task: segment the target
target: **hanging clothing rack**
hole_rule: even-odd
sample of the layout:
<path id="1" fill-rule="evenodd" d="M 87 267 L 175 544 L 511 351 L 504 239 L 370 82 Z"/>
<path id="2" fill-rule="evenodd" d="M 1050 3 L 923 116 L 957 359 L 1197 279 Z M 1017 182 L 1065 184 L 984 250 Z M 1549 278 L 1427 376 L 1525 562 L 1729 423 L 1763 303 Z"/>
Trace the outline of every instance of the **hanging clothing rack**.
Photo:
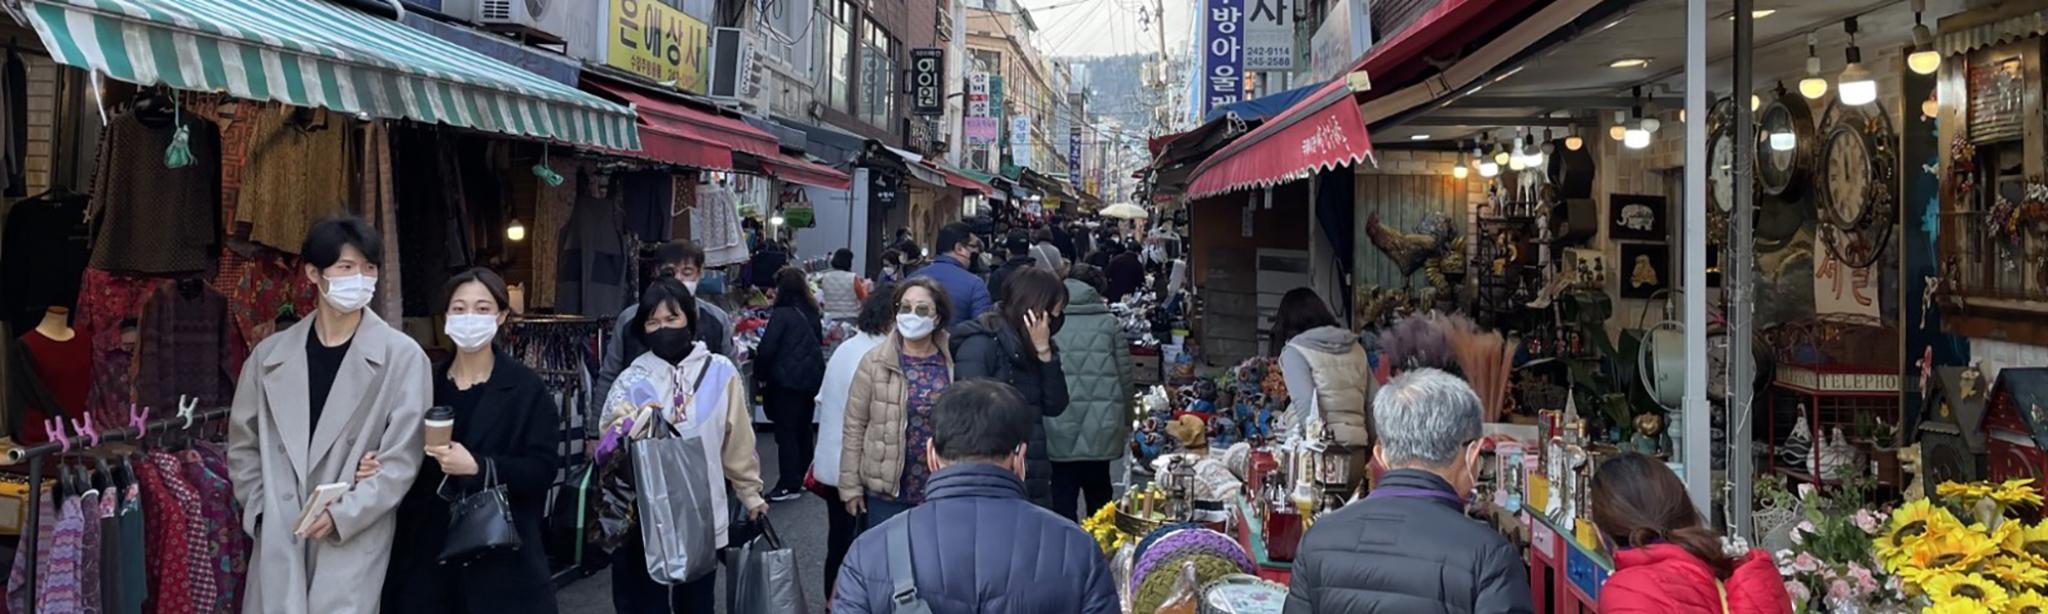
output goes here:
<path id="1" fill-rule="evenodd" d="M 148 421 L 138 430 L 134 424 L 106 430 L 95 430 L 96 435 L 74 432 L 69 440 L 53 437 L 52 441 L 8 450 L 6 456 L 9 465 L 18 465 L 26 461 L 28 474 L 27 513 L 20 544 L 26 564 L 25 602 L 33 609 L 37 603 L 39 553 L 38 549 L 44 462 L 50 456 L 102 447 L 108 443 L 136 440 L 148 433 L 172 430 L 185 431 L 196 425 L 227 417 L 230 411 L 228 406 L 210 409 L 182 411 L 174 416 Z M 60 423 L 58 430 L 64 430 Z"/>

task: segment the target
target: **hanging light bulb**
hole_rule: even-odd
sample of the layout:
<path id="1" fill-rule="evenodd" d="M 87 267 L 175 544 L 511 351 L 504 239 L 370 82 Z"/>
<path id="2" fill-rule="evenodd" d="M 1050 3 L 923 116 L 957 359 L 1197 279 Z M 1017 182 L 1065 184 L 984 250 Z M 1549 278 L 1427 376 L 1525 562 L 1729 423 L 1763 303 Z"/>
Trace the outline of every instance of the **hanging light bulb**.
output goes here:
<path id="1" fill-rule="evenodd" d="M 1462 180 L 1467 178 L 1469 173 L 1467 166 L 1462 164 L 1455 166 L 1452 170 L 1452 174 L 1454 178 Z"/>
<path id="2" fill-rule="evenodd" d="M 1584 140 L 1579 134 L 1577 125 L 1574 123 L 1568 127 L 1567 136 L 1564 140 L 1564 147 L 1569 151 L 1578 151 L 1582 149 L 1584 145 Z"/>
<path id="3" fill-rule="evenodd" d="M 1543 144 L 1526 148 L 1526 152 L 1524 161 L 1524 165 L 1528 167 L 1542 167 L 1546 159 L 1546 153 L 1543 148 L 1550 146 L 1547 137 Z"/>
<path id="4" fill-rule="evenodd" d="M 1911 5 L 1914 12 L 1915 24 L 1912 30 L 1914 49 L 1906 58 L 1907 65 L 1913 72 L 1923 75 L 1930 75 L 1938 71 L 1942 58 L 1941 53 L 1933 49 L 1931 31 L 1924 23 L 1922 15 L 1925 9 L 1925 0 L 1913 0 Z"/>
<path id="5" fill-rule="evenodd" d="M 1848 64 L 1838 79 L 1838 91 L 1843 104 L 1855 106 L 1869 104 L 1877 99 L 1877 85 L 1871 73 L 1862 65 L 1860 49 L 1854 41 L 1858 26 L 1854 17 L 1845 20 L 1844 29 L 1849 35 L 1849 44 L 1845 52 Z"/>
<path id="6" fill-rule="evenodd" d="M 1686 112 L 1684 109 L 1680 109 L 1677 117 L 1678 121 L 1682 123 L 1686 121 Z"/>
<path id="7" fill-rule="evenodd" d="M 1492 160 L 1498 165 L 1507 165 L 1512 161 L 1513 155 L 1508 150 L 1496 143 L 1495 150 L 1492 156 Z"/>
<path id="8" fill-rule="evenodd" d="M 1622 111 L 1616 111 L 1614 122 L 1609 131 L 1609 135 L 1612 140 L 1620 141 L 1625 138 L 1627 118 L 1626 113 Z"/>
<path id="9" fill-rule="evenodd" d="M 1486 160 L 1479 165 L 1478 170 L 1481 177 L 1486 178 L 1491 178 L 1497 176 L 1500 171 L 1500 166 L 1491 160 Z"/>
<path id="10" fill-rule="evenodd" d="M 1643 129 L 1654 134 L 1661 128 L 1661 121 L 1654 117 L 1645 117 L 1641 121 Z"/>
<path id="11" fill-rule="evenodd" d="M 1540 153 L 1546 155 L 1554 153 L 1556 146 L 1551 128 L 1545 127 L 1544 134 L 1541 145 L 1539 148 Z"/>
<path id="12" fill-rule="evenodd" d="M 1758 95 L 1752 94 L 1750 101 L 1750 108 L 1752 112 L 1759 110 L 1761 105 L 1761 99 Z"/>
<path id="13" fill-rule="evenodd" d="M 1921 107 L 1921 112 L 1924 117 L 1929 118 L 1934 118 L 1939 116 L 1940 107 L 1938 97 L 1931 96 L 1922 102 Z"/>
<path id="14" fill-rule="evenodd" d="M 505 230 L 506 237 L 509 241 L 516 242 L 523 241 L 526 237 L 526 229 L 523 225 L 517 218 L 513 218 L 509 223 Z"/>
<path id="15" fill-rule="evenodd" d="M 1627 148 L 1640 150 L 1649 146 L 1651 140 L 1649 131 L 1638 128 L 1638 129 L 1627 130 L 1623 143 Z"/>
<path id="16" fill-rule="evenodd" d="M 1525 160 L 1525 158 L 1517 156 L 1511 156 L 1508 166 L 1509 170 L 1519 172 L 1525 170 L 1527 167 Z"/>
<path id="17" fill-rule="evenodd" d="M 1632 108 L 1631 114 L 1635 120 L 1632 127 L 1625 131 L 1623 142 L 1624 146 L 1630 149 L 1644 149 L 1650 144 L 1650 132 L 1645 128 L 1641 120 L 1642 108 L 1639 104 Z"/>
<path id="18" fill-rule="evenodd" d="M 1826 96 L 1829 85 L 1827 80 L 1820 75 L 1821 65 L 1820 60 L 1817 56 L 1817 49 L 1818 37 L 1817 32 L 1810 32 L 1807 36 L 1807 45 L 1809 49 L 1809 54 L 1806 60 L 1806 76 L 1798 82 L 1798 89 L 1803 96 L 1811 100 L 1817 100 Z"/>
<path id="19" fill-rule="evenodd" d="M 1482 162 L 1486 157 L 1480 147 L 1476 143 L 1467 162 L 1468 166 L 1474 170 L 1478 169 Z"/>

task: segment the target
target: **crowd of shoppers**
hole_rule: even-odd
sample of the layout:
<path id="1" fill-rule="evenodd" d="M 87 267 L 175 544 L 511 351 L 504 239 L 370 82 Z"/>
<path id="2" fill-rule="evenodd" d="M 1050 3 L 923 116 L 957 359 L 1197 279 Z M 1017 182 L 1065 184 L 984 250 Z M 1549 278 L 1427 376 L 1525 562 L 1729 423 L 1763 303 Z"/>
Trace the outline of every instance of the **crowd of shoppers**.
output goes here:
<path id="1" fill-rule="evenodd" d="M 660 247 L 661 271 L 624 313 L 597 378 L 603 437 L 594 450 L 607 485 L 632 484 L 635 471 L 657 469 L 705 487 L 700 519 L 642 527 L 631 510 L 606 527 L 614 612 L 715 612 L 716 563 L 690 577 L 656 577 L 649 572 L 648 540 L 693 535 L 719 549 L 735 544 L 734 528 L 807 487 L 829 499 L 824 584 L 834 612 L 893 612 L 914 603 L 936 612 L 1118 612 L 1109 562 L 1074 519 L 1114 499 L 1111 469 L 1130 437 L 1131 361 L 1111 301 L 1145 286 L 1137 254 L 1105 239 L 1094 267 L 1072 249 L 1097 242 L 1050 226 L 1008 233 L 1006 260 L 985 278 L 973 273 L 981 242 L 964 224 L 941 230 L 938 256 L 920 268 L 909 240 L 882 258 L 889 284 L 870 289 L 846 249 L 835 252 L 816 297 L 803 271 L 784 265 L 765 278 L 773 301 L 752 374 L 778 439 L 780 476 L 764 493 L 747 384 L 730 358 L 732 336 L 725 312 L 695 296 L 704 251 L 684 240 Z M 245 365 L 230 416 L 228 458 L 245 530 L 255 537 L 246 612 L 555 612 L 541 525 L 549 487 L 561 466 L 557 404 L 534 371 L 492 346 L 513 312 L 510 291 L 496 272 L 477 268 L 453 276 L 444 288 L 442 332 L 456 349 L 451 360 L 432 366 L 416 343 L 368 311 L 384 255 L 378 232 L 361 220 L 345 216 L 313 226 L 302 247 L 304 274 L 320 291 L 316 313 L 257 344 Z M 1516 547 L 1496 530 L 1465 515 L 1482 448 L 1480 402 L 1466 381 L 1422 358 L 1400 358 L 1393 379 L 1375 391 L 1363 349 L 1314 292 L 1300 288 L 1284 296 L 1271 334 L 1289 395 L 1316 415 L 1340 445 L 1388 470 L 1365 497 L 1320 519 L 1300 542 L 1285 611 L 1534 612 L 1526 569 Z M 1628 453 L 1603 462 L 1592 484 L 1590 513 L 1616 568 L 1600 595 L 1602 613 L 1791 613 L 1777 568 L 1766 553 L 1729 554 L 1689 502 L 1676 475 L 1657 459 Z M 445 552 L 459 529 L 447 502 L 501 487 L 520 545 L 457 561 Z M 677 437 L 697 443 L 685 467 L 634 468 L 633 444 L 651 437 Z M 316 485 L 347 483 L 346 495 L 296 523 Z M 857 331 L 825 356 L 824 323 L 849 320 Z M 424 438 L 429 407 L 453 423 L 445 443 Z"/>

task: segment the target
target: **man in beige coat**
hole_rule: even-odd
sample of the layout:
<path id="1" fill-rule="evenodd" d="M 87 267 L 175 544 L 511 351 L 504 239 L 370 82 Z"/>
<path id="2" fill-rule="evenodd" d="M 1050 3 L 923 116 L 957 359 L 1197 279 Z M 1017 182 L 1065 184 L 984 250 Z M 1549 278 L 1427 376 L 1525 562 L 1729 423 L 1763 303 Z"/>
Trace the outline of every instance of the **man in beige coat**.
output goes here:
<path id="1" fill-rule="evenodd" d="M 227 456 L 236 495 L 244 510 L 243 527 L 255 540 L 243 610 L 251 614 L 374 614 L 390 554 L 397 505 L 413 481 L 423 454 L 422 414 L 431 401 L 430 366 L 419 345 L 366 310 L 375 289 L 382 251 L 378 233 L 359 218 L 341 218 L 321 222 L 310 230 L 302 250 L 306 276 L 320 287 L 321 303 L 313 316 L 259 343 L 245 363 L 232 408 Z M 306 527 L 294 526 L 318 485 L 348 483 L 347 491 L 323 510 L 314 510 Z"/>

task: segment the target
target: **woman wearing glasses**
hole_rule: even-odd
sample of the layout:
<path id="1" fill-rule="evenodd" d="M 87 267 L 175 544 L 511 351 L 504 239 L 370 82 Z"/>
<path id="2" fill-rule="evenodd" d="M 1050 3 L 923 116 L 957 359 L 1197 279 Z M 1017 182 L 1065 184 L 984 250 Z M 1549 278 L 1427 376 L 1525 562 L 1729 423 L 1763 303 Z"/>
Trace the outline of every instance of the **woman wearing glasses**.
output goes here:
<path id="1" fill-rule="evenodd" d="M 932 401 L 953 381 L 953 364 L 945 334 L 954 310 L 944 291 L 928 278 L 915 278 L 899 283 L 892 294 L 897 323 L 889 338 L 862 358 L 847 391 L 838 490 L 847 512 L 857 518 L 866 513 L 865 527 L 873 527 L 923 501 L 924 487 L 930 474 L 926 458 L 931 432 Z"/>

